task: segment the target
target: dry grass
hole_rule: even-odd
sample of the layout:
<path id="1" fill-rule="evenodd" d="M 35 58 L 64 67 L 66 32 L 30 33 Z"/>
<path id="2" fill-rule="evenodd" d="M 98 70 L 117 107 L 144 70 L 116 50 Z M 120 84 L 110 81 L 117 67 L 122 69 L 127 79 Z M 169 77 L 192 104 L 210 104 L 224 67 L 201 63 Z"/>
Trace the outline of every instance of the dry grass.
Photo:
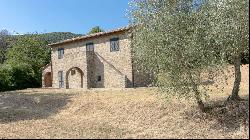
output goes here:
<path id="1" fill-rule="evenodd" d="M 241 85 L 241 91 L 240 96 L 248 100 L 233 104 L 229 104 L 225 106 L 219 106 L 227 97 L 230 93 L 232 87 L 228 86 L 222 94 L 216 88 L 210 94 L 211 98 L 205 102 L 208 104 L 215 107 L 207 113 L 200 113 L 197 109 L 195 102 L 193 100 L 177 99 L 174 98 L 169 101 L 164 101 L 154 88 L 124 89 L 105 89 L 83 91 L 79 90 L 38 89 L 29 89 L 25 90 L 0 93 L 0 138 L 249 138 L 248 126 L 249 118 L 249 72 L 248 74 L 249 66 L 247 65 L 243 67 L 243 77 Z"/>

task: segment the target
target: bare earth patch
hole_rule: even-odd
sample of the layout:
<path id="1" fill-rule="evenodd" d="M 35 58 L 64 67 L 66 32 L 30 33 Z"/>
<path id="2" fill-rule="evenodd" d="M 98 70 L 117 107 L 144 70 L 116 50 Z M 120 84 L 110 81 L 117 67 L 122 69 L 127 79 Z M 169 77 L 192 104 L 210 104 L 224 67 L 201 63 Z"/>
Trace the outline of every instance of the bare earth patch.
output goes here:
<path id="1" fill-rule="evenodd" d="M 0 138 L 249 138 L 249 83 L 249 66 L 245 65 L 242 69 L 243 79 L 242 79 L 240 95 L 246 100 L 237 103 L 224 105 L 221 101 L 225 101 L 230 93 L 232 86 L 232 80 L 228 87 L 224 89 L 223 93 L 215 89 L 210 94 L 210 98 L 204 103 L 214 107 L 207 113 L 201 113 L 197 110 L 197 106 L 193 100 L 177 99 L 174 98 L 169 101 L 164 100 L 160 93 L 159 95 L 155 88 L 121 89 L 101 89 L 84 91 L 80 90 L 39 89 L 31 89 L 0 93 Z"/>

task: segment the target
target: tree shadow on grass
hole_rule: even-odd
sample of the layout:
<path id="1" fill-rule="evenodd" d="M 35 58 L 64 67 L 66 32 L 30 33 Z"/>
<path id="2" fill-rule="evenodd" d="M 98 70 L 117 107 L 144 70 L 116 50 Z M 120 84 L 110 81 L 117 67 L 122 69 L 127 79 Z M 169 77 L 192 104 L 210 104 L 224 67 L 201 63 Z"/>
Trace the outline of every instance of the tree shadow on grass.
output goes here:
<path id="1" fill-rule="evenodd" d="M 17 93 L 13 92 L 11 93 L 0 93 L 0 123 L 8 123 L 23 120 L 31 120 L 44 119 L 50 116 L 59 112 L 66 104 L 70 102 L 70 97 L 73 95 L 65 94 L 52 94 L 54 93 L 49 94 L 35 93 L 36 94 L 24 93 Z"/>
<path id="2" fill-rule="evenodd" d="M 195 119 L 194 117 L 201 119 L 210 121 L 211 120 L 215 120 L 219 123 L 213 124 L 211 124 L 211 129 L 215 129 L 218 130 L 222 128 L 227 131 L 230 132 L 236 131 L 240 130 L 241 126 L 245 127 L 245 128 L 249 126 L 249 96 L 248 96 L 241 97 L 245 100 L 241 101 L 234 101 L 236 102 L 230 101 L 220 100 L 214 101 L 210 101 L 210 102 L 205 105 L 207 105 L 206 109 L 206 113 L 202 113 L 196 108 L 192 110 L 188 110 L 184 113 L 187 119 L 191 119 L 189 118 L 191 117 Z"/>

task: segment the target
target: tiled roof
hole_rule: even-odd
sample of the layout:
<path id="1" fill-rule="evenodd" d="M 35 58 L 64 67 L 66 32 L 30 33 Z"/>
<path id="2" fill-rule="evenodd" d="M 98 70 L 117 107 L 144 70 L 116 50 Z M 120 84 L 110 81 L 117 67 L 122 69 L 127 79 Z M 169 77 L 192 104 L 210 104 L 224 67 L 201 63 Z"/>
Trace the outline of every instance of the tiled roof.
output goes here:
<path id="1" fill-rule="evenodd" d="M 65 40 L 58 42 L 47 45 L 51 47 L 52 47 L 54 46 L 63 44 L 72 42 L 76 41 L 83 40 L 91 38 L 94 38 L 105 35 L 109 35 L 115 33 L 126 31 L 130 29 L 132 27 L 128 26 L 126 27 L 120 28 L 113 30 L 105 32 L 101 32 L 97 33 L 84 36 L 74 38 Z"/>

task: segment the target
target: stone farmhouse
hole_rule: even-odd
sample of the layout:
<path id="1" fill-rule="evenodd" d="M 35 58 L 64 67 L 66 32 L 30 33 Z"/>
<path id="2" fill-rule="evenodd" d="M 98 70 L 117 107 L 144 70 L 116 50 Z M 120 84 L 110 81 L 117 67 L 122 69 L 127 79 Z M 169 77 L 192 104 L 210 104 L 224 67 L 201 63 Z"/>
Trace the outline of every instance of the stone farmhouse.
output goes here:
<path id="1" fill-rule="evenodd" d="M 94 88 L 127 88 L 132 87 L 145 86 L 149 85 L 151 80 L 148 75 L 140 73 L 135 67 L 132 62 L 131 45 L 131 40 L 130 27 L 126 27 L 106 32 L 102 32 L 85 36 L 75 38 L 66 40 L 48 45 L 51 49 L 51 63 L 47 65 L 43 68 L 42 83 L 43 87 L 64 88 L 68 89 L 71 88 L 81 88 L 85 89 Z"/>

